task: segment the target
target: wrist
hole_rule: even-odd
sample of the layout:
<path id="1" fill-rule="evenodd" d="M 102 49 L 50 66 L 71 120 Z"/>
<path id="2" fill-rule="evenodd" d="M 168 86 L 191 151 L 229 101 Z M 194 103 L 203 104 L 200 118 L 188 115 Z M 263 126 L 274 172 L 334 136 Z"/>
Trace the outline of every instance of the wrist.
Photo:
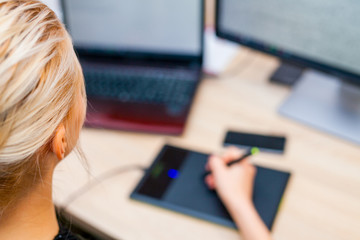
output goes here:
<path id="1" fill-rule="evenodd" d="M 227 196 L 222 199 L 224 204 L 230 212 L 231 211 L 240 211 L 243 209 L 248 209 L 254 207 L 254 205 L 251 198 L 249 197 L 244 196 L 240 194 L 240 195 Z"/>
<path id="2" fill-rule="evenodd" d="M 231 201 L 227 207 L 229 213 L 239 229 L 240 229 L 244 239 L 271 239 L 270 233 L 257 211 L 251 199 L 247 198 L 242 198 L 237 201 Z"/>

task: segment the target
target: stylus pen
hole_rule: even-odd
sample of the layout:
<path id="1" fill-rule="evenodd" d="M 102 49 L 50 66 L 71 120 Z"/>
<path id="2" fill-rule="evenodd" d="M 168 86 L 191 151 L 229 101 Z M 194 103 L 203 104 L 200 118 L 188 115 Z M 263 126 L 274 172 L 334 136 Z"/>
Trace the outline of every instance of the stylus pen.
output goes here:
<path id="1" fill-rule="evenodd" d="M 257 154 L 260 150 L 256 147 L 253 147 L 251 148 L 243 155 L 239 158 L 230 162 L 227 163 L 228 168 L 229 167 L 232 166 L 232 165 L 240 162 L 250 156 L 253 155 Z M 208 175 L 211 174 L 211 171 L 207 171 L 205 174 L 206 177 Z"/>

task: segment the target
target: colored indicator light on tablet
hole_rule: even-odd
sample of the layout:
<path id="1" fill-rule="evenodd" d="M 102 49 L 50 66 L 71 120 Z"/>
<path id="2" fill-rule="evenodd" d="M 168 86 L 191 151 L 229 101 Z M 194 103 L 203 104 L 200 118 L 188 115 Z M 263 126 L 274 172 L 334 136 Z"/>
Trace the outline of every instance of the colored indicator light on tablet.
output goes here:
<path id="1" fill-rule="evenodd" d="M 176 179 L 178 177 L 179 173 L 177 170 L 173 169 L 169 169 L 168 172 L 167 171 L 169 177 L 173 179 Z"/>
<path id="2" fill-rule="evenodd" d="M 164 168 L 164 165 L 161 163 L 160 163 L 156 165 L 151 172 L 151 176 L 156 179 L 157 178 L 159 177 Z"/>

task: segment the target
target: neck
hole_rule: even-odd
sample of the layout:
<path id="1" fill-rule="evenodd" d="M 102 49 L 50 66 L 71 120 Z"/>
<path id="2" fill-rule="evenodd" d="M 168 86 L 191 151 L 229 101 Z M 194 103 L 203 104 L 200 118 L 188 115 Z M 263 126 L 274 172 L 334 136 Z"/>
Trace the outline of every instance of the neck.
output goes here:
<path id="1" fill-rule="evenodd" d="M 45 174 L 47 175 L 42 177 L 42 181 L 24 196 L 17 201 L 15 206 L 8 210 L 4 214 L 0 219 L 0 239 L 5 240 L 28 239 L 42 239 L 46 240 L 53 239 L 59 231 L 54 205 L 52 199 L 52 176 L 54 171 L 55 165 Z"/>

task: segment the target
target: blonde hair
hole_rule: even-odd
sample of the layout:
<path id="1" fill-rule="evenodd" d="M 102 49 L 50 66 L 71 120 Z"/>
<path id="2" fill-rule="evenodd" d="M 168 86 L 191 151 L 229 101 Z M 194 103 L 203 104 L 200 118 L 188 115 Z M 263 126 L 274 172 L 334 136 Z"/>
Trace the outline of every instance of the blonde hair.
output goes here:
<path id="1" fill-rule="evenodd" d="M 10 185 L 19 185 L 24 174 L 24 166 L 35 156 L 40 153 L 49 142 L 58 126 L 68 118 L 75 103 L 77 93 L 80 89 L 85 97 L 83 78 L 81 68 L 73 49 L 71 40 L 65 29 L 52 10 L 39 1 L 25 0 L 0 0 L 0 209 L 5 203 L 1 202 Z M 31 173 L 35 164 L 31 163 L 26 171 Z"/>

